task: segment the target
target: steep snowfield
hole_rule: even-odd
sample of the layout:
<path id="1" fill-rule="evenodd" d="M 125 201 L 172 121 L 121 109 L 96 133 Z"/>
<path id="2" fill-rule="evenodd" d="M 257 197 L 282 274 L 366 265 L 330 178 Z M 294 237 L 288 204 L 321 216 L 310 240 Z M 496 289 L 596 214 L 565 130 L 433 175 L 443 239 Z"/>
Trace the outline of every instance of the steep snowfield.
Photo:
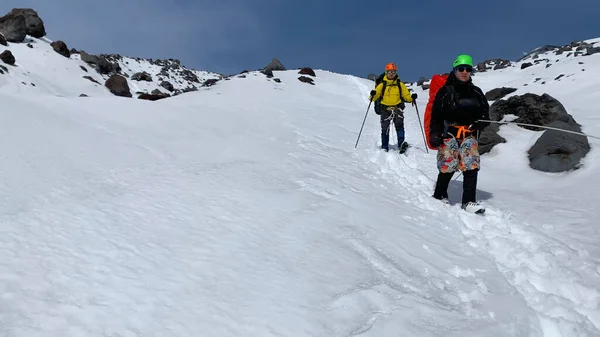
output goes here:
<path id="1" fill-rule="evenodd" d="M 275 72 L 283 83 L 276 83 L 255 72 L 194 92 L 154 102 L 112 96 L 102 87 L 87 86 L 79 61 L 44 53 L 30 55 L 21 66 L 0 77 L 0 112 L 2 197 L 0 231 L 0 330 L 4 336 L 454 336 L 600 336 L 600 267 L 598 241 L 598 142 L 591 140 L 592 149 L 580 171 L 561 174 L 546 174 L 528 169 L 525 151 L 540 134 L 508 125 L 500 129 L 508 141 L 484 156 L 478 194 L 489 209 L 484 217 L 465 213 L 457 205 L 445 206 L 430 197 L 435 173 L 435 152 L 426 153 L 414 108 L 406 109 L 407 139 L 413 145 L 407 157 L 379 151 L 379 121 L 370 111 L 358 148 L 353 148 L 363 119 L 372 81 L 316 70 L 315 86 L 299 82 L 295 71 Z M 508 69 L 476 75 L 476 81 L 485 91 L 500 86 L 530 84 L 516 92 L 547 92 L 559 99 L 589 134 L 600 134 L 595 74 L 600 66 L 600 54 L 581 58 L 587 69 L 581 73 L 578 62 L 562 61 L 549 68 Z M 532 83 L 531 78 L 551 78 L 561 71 L 575 74 L 562 82 Z M 419 109 L 422 118 L 428 93 L 414 87 L 420 98 Z M 450 186 L 454 204 L 460 194 L 460 178 Z M 86 89 L 92 98 L 74 98 Z M 37 80 L 36 88 L 19 83 Z"/>
<path id="2" fill-rule="evenodd" d="M 9 43 L 8 47 L 2 47 L 11 51 L 17 61 L 14 67 L 2 63 L 8 70 L 8 75 L 0 76 L 0 87 L 5 91 L 36 94 L 50 93 L 60 96 L 77 96 L 84 94 L 91 96 L 114 96 L 104 85 L 109 75 L 101 74 L 90 65 L 82 61 L 80 54 L 73 53 L 69 59 L 55 52 L 50 45 L 51 41 L 46 38 L 34 38 L 28 36 L 24 43 Z M 137 97 L 136 92 L 144 92 L 149 93 L 155 90 L 171 94 L 171 92 L 160 86 L 163 80 L 169 81 L 175 89 L 181 90 L 192 87 L 199 88 L 207 79 L 221 79 L 221 75 L 205 71 L 187 69 L 173 61 L 161 61 L 170 67 L 161 75 L 162 66 L 155 60 L 138 59 L 124 56 L 118 57 L 113 56 L 110 61 L 116 63 L 121 67 L 121 73 L 125 75 L 128 80 L 128 84 L 134 97 Z M 136 73 L 145 71 L 152 76 L 152 81 L 138 81 L 130 78 Z M 188 74 L 195 76 L 198 82 L 189 80 Z M 83 76 L 89 76 L 94 82 Z"/>

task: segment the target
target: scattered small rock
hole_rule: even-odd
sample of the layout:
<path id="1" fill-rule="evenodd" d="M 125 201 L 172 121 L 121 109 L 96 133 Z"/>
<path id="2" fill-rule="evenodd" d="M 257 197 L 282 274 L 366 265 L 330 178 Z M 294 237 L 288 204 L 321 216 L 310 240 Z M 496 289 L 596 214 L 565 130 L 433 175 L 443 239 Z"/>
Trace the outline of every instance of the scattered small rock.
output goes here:
<path id="1" fill-rule="evenodd" d="M 88 75 L 82 77 L 91 81 L 100 85 L 102 84 L 96 80 L 92 77 Z"/>
<path id="2" fill-rule="evenodd" d="M 302 82 L 312 84 L 310 85 L 315 85 L 313 79 L 305 76 L 301 76 L 297 78 L 299 79 L 298 80 Z"/>
<path id="3" fill-rule="evenodd" d="M 531 62 L 526 62 L 522 64 L 520 68 L 521 69 L 525 69 L 533 65 Z"/>
<path id="4" fill-rule="evenodd" d="M 1 53 L 0 54 L 0 59 L 5 63 L 10 65 L 14 65 L 16 61 L 15 57 L 14 56 L 10 50 L 6 50 Z"/>
<path id="5" fill-rule="evenodd" d="M 305 67 L 299 70 L 298 74 L 307 75 L 311 76 L 316 77 L 316 75 L 313 69 L 309 67 Z"/>
<path id="6" fill-rule="evenodd" d="M 52 46 L 54 51 L 61 55 L 62 55 L 67 58 L 70 58 L 70 52 L 65 43 L 64 41 L 59 40 L 51 43 L 51 47 Z"/>
<path id="7" fill-rule="evenodd" d="M 88 72 L 87 68 L 83 67 L 85 66 L 80 65 L 80 67 L 83 71 Z"/>
<path id="8" fill-rule="evenodd" d="M 1 32 L 0 35 L 0 45 L 7 46 L 8 46 L 8 44 L 3 34 Z"/>
<path id="9" fill-rule="evenodd" d="M 79 97 L 90 97 L 88 95 L 84 94 L 80 94 Z"/>
<path id="10" fill-rule="evenodd" d="M 274 77 L 273 72 L 271 69 L 266 69 L 268 70 L 262 70 L 261 73 L 265 74 L 267 78 L 271 78 Z"/>
<path id="11" fill-rule="evenodd" d="M 275 81 L 277 83 L 281 83 L 281 80 L 278 78 L 274 78 L 273 81 Z"/>

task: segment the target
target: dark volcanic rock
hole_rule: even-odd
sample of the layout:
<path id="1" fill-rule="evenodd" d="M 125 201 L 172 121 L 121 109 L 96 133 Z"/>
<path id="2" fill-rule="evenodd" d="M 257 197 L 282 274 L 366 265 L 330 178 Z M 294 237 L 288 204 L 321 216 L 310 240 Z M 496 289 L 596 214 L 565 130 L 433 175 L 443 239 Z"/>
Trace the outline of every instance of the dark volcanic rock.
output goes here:
<path id="1" fill-rule="evenodd" d="M 485 94 L 486 99 L 489 101 L 494 101 L 502 98 L 511 93 L 516 91 L 518 89 L 506 87 L 502 87 L 500 88 L 496 88 L 489 91 Z"/>
<path id="2" fill-rule="evenodd" d="M 537 170 L 547 172 L 563 172 L 579 168 L 581 159 L 583 159 L 590 150 L 590 146 L 588 142 L 587 137 L 579 135 L 553 130 L 547 130 L 540 137 L 527 153 L 530 161 L 530 167 Z M 548 126 L 576 132 L 581 132 L 580 126 L 558 120 L 548 125 Z"/>
<path id="3" fill-rule="evenodd" d="M 105 82 L 105 85 L 114 95 L 124 97 L 132 97 L 132 95 L 129 87 L 126 78 L 120 75 L 114 74 Z"/>

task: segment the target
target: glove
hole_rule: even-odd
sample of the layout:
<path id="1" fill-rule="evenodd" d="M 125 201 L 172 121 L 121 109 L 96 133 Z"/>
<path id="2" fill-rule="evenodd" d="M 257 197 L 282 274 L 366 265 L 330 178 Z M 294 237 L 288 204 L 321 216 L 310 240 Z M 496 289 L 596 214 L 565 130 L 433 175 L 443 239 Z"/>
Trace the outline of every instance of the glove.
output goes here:
<path id="1" fill-rule="evenodd" d="M 375 90 L 371 90 L 370 95 L 372 97 L 374 97 L 376 95 L 376 91 Z"/>
<path id="2" fill-rule="evenodd" d="M 442 135 L 437 135 L 433 136 L 433 134 L 430 138 L 430 143 L 432 147 L 440 147 L 443 141 L 442 139 Z"/>
<path id="3" fill-rule="evenodd" d="M 470 131 L 474 132 L 484 130 L 482 129 L 486 126 L 485 125 L 479 122 L 474 122 L 469 128 Z"/>
<path id="4" fill-rule="evenodd" d="M 417 99 L 418 95 L 415 93 L 414 92 L 411 96 L 412 99 L 415 100 Z"/>

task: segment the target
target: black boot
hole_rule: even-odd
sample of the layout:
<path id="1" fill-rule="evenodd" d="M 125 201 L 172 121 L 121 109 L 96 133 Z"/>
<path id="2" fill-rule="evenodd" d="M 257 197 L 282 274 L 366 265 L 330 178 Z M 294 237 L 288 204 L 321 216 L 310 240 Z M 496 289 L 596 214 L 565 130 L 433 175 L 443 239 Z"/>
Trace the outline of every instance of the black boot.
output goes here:
<path id="1" fill-rule="evenodd" d="M 452 177 L 454 173 L 453 172 L 447 173 L 445 173 L 439 172 L 435 186 L 434 194 L 433 197 L 440 200 L 447 199 L 448 199 L 448 195 L 447 190 Z"/>
<path id="2" fill-rule="evenodd" d="M 478 170 L 470 170 L 463 172 L 463 185 L 462 204 L 464 205 L 470 202 L 476 203 L 476 190 L 477 184 Z"/>

